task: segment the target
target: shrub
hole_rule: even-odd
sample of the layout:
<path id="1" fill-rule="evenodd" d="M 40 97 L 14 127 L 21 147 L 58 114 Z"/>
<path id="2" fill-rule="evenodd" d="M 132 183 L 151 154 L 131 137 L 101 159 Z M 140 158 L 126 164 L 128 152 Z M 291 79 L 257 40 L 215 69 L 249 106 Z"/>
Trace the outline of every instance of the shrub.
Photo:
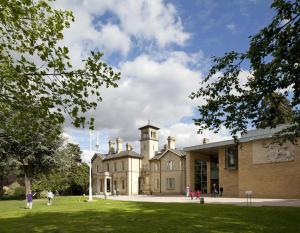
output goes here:
<path id="1" fill-rule="evenodd" d="M 14 196 L 17 198 L 21 198 L 25 197 L 25 188 L 22 186 L 18 186 L 20 187 L 16 187 L 14 190 Z"/>

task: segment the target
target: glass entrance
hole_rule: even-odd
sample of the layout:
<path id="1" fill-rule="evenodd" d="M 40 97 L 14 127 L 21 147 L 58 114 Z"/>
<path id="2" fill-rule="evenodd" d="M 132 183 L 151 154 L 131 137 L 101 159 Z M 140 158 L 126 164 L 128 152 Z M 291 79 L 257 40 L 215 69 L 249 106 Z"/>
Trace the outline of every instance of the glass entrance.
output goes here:
<path id="1" fill-rule="evenodd" d="M 203 160 L 195 160 L 195 191 L 198 190 L 199 190 L 203 193 L 207 193 L 207 162 Z"/>

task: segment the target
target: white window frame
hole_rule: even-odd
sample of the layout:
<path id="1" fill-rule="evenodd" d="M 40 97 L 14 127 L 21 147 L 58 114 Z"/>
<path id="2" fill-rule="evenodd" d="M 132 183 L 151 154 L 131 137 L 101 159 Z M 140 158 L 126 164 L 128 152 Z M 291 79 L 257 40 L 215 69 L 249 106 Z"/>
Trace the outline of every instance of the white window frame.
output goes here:
<path id="1" fill-rule="evenodd" d="M 166 181 L 167 183 L 166 188 L 169 190 L 175 190 L 175 178 L 167 178 Z"/>
<path id="2" fill-rule="evenodd" d="M 175 164 L 174 160 L 169 160 L 171 161 L 167 161 L 167 170 L 174 170 Z"/>

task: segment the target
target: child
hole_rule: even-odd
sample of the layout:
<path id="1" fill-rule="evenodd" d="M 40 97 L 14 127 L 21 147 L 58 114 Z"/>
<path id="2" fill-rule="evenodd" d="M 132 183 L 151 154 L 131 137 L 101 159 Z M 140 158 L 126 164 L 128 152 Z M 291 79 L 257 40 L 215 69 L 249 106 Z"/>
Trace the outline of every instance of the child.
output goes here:
<path id="1" fill-rule="evenodd" d="M 193 200 L 194 194 L 194 193 L 191 189 L 190 194 L 191 200 Z"/>
<path id="2" fill-rule="evenodd" d="M 31 190 L 29 190 L 26 196 L 27 204 L 27 208 L 32 209 L 32 204 L 33 198 L 34 194 L 33 196 Z"/>
<path id="3" fill-rule="evenodd" d="M 199 198 L 200 200 L 200 192 L 201 191 L 197 190 L 196 195 L 196 199 Z"/>

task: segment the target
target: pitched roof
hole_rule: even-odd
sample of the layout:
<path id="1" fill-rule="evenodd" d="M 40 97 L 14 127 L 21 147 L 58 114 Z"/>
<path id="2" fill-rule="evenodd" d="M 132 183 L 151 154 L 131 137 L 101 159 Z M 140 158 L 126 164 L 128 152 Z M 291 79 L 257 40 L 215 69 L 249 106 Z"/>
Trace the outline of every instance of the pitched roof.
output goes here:
<path id="1" fill-rule="evenodd" d="M 166 153 L 167 155 L 167 152 L 171 152 L 175 154 L 180 157 L 184 157 L 185 156 L 185 152 L 181 150 L 171 149 L 166 149 L 168 150 L 163 151 L 165 152 L 159 153 L 152 158 L 150 159 L 153 160 L 158 160 L 162 158 Z"/>
<path id="2" fill-rule="evenodd" d="M 125 150 L 127 151 L 122 151 L 118 153 L 112 154 L 108 154 L 105 158 L 104 160 L 116 159 L 126 157 L 130 157 L 142 159 L 142 156 L 139 154 L 135 152 L 130 150 Z"/>
<path id="3" fill-rule="evenodd" d="M 103 160 L 104 160 L 106 156 L 103 154 L 99 153 L 95 153 L 92 158 L 91 161 L 92 159 L 92 161 L 98 157 L 102 159 Z"/>
<path id="4" fill-rule="evenodd" d="M 152 128 L 157 130 L 161 129 L 157 127 L 149 124 L 146 125 L 139 128 L 139 130 L 141 130 L 145 128 Z"/>

